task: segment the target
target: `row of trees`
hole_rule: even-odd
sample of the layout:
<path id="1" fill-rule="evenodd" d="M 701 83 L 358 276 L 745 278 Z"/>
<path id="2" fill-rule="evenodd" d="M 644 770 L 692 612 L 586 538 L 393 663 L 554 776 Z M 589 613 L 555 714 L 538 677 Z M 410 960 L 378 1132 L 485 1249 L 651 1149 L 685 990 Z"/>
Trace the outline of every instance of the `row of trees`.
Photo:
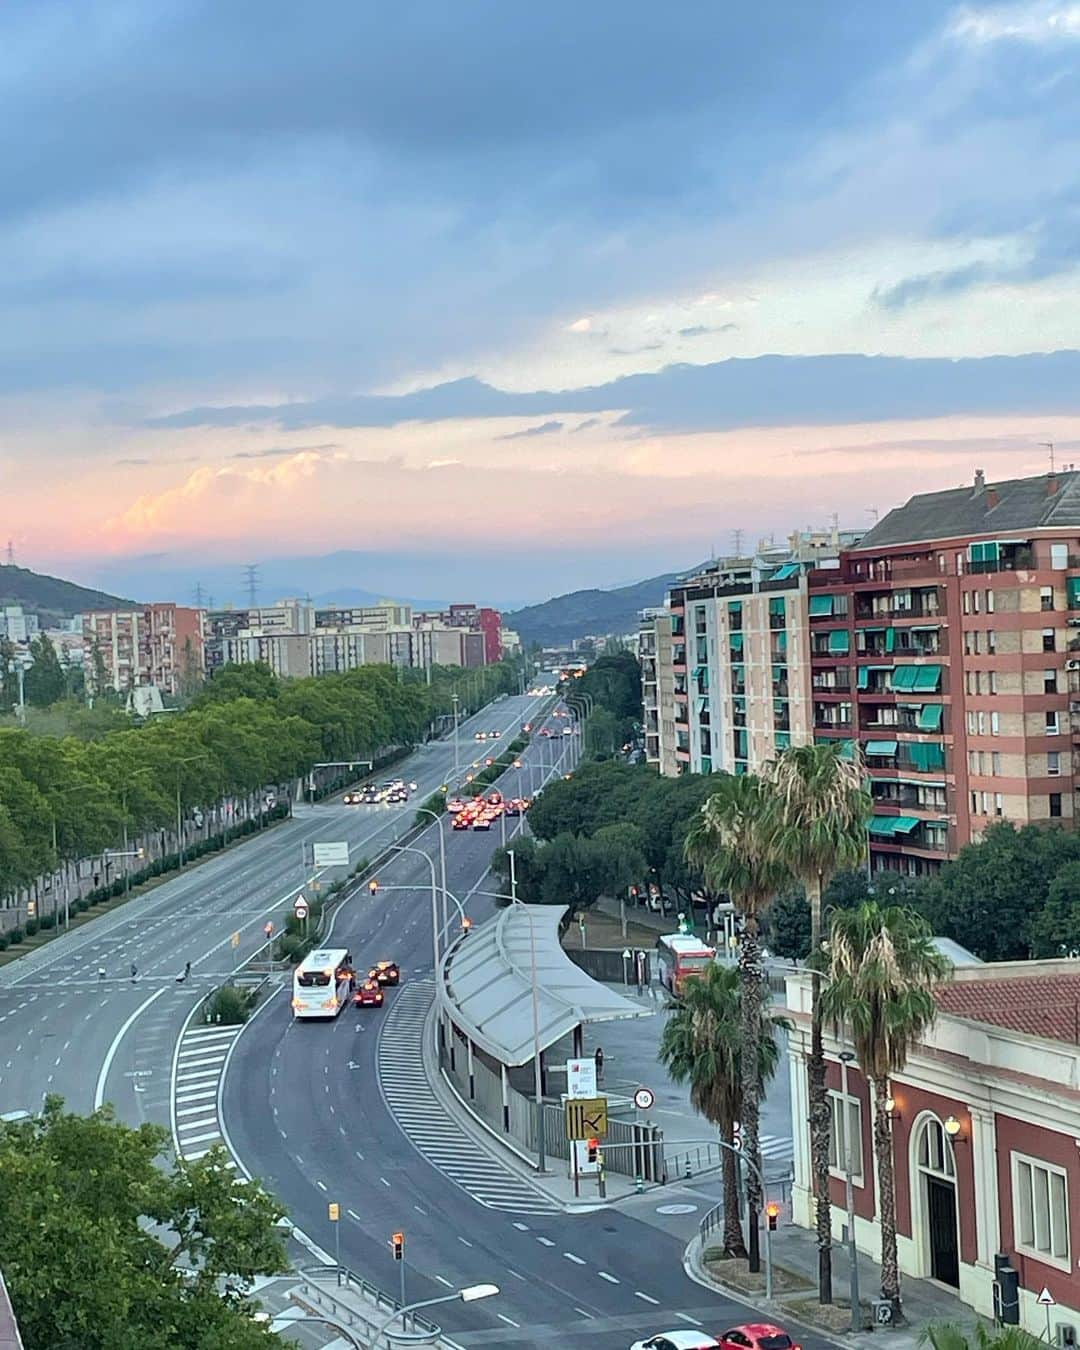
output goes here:
<path id="1" fill-rule="evenodd" d="M 586 753 L 600 759 L 606 759 L 617 754 L 621 747 L 632 739 L 642 719 L 641 676 L 640 663 L 632 653 L 620 650 L 602 655 L 581 675 L 568 683 L 564 691 L 568 699 L 592 710 L 584 725 Z"/>
<path id="2" fill-rule="evenodd" d="M 0 897 L 7 897 L 69 860 L 95 856 L 127 837 L 175 827 L 177 816 L 229 799 L 245 799 L 270 784 L 288 783 L 321 762 L 373 758 L 384 747 L 416 743 L 427 735 L 435 718 L 450 713 L 452 693 L 467 689 L 475 704 L 516 687 L 518 670 L 506 664 L 471 672 L 437 668 L 430 685 L 400 681 L 390 667 L 368 666 L 347 673 L 281 682 L 264 666 L 229 667 L 208 684 L 187 710 L 111 731 L 94 739 L 40 736 L 19 728 L 0 728 Z"/>

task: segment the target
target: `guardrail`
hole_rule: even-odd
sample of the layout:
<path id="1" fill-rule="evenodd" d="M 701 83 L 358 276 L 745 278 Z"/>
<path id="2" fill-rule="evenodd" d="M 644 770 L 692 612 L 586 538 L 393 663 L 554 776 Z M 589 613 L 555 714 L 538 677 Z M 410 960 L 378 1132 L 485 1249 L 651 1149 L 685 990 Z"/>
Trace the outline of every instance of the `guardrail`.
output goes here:
<path id="1" fill-rule="evenodd" d="M 376 1342 L 373 1338 L 383 1324 L 403 1307 L 400 1301 L 345 1266 L 304 1266 L 298 1270 L 301 1280 L 299 1295 L 293 1299 L 303 1306 L 305 1298 L 314 1306 L 313 1311 L 327 1311 L 347 1328 L 362 1333 L 371 1350 L 393 1349 L 403 1343 L 437 1345 L 447 1350 L 462 1350 L 456 1343 L 444 1336 L 441 1327 L 418 1312 L 406 1313 L 407 1330 L 381 1335 Z M 353 1296 L 346 1298 L 344 1290 Z"/>

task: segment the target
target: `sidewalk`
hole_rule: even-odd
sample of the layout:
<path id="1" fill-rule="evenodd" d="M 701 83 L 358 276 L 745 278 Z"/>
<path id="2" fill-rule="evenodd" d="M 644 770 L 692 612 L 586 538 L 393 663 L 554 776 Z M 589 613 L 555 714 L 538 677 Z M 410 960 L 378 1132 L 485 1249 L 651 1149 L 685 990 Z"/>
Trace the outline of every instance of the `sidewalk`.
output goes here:
<path id="1" fill-rule="evenodd" d="M 816 1299 L 818 1253 L 814 1231 L 786 1223 L 771 1235 L 774 1278 L 774 1298 L 771 1306 L 778 1320 L 794 1322 L 846 1345 L 871 1347 L 875 1350 L 915 1350 L 923 1328 L 930 1322 L 958 1322 L 970 1325 L 980 1319 L 957 1295 L 935 1282 L 902 1276 L 901 1295 L 905 1325 L 894 1329 L 870 1329 L 871 1301 L 880 1292 L 879 1264 L 861 1252 L 858 1257 L 859 1287 L 867 1331 L 851 1333 L 848 1253 L 846 1247 L 833 1245 L 833 1311 L 822 1310 Z M 730 1270 L 729 1282 L 706 1267 L 705 1254 L 722 1240 L 718 1231 L 704 1245 L 698 1236 L 687 1247 L 684 1265 L 689 1276 L 703 1286 L 746 1299 L 749 1292 L 764 1311 L 764 1278 Z"/>

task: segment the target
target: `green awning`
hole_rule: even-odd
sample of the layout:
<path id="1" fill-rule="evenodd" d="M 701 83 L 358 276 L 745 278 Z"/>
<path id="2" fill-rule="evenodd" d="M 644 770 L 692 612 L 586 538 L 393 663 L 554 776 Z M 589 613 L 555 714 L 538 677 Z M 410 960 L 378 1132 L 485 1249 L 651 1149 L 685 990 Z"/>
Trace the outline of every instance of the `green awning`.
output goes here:
<path id="1" fill-rule="evenodd" d="M 895 691 L 909 691 L 915 689 L 915 680 L 918 668 L 910 666 L 895 667 L 892 673 L 891 688 Z"/>
<path id="2" fill-rule="evenodd" d="M 915 668 L 915 678 L 911 689 L 925 692 L 937 692 L 940 687 L 942 668 L 938 666 L 924 666 Z"/>
<path id="3" fill-rule="evenodd" d="M 896 645 L 896 629 L 889 627 L 886 631 L 886 637 L 885 648 L 886 652 L 891 653 L 895 651 Z"/>
<path id="4" fill-rule="evenodd" d="M 729 635 L 729 641 L 731 650 L 740 652 L 743 650 L 744 636 L 741 632 L 734 632 Z"/>
<path id="5" fill-rule="evenodd" d="M 833 595 L 814 595 L 809 598 L 809 613 L 811 617 L 815 617 L 833 614 L 834 600 Z"/>
<path id="6" fill-rule="evenodd" d="M 912 766 L 919 771 L 926 772 L 945 769 L 945 756 L 943 744 L 933 742 L 929 743 L 908 743 L 906 747 Z"/>
<path id="7" fill-rule="evenodd" d="M 798 563 L 790 563 L 781 566 L 777 572 L 772 576 L 771 580 L 783 580 L 799 574 L 800 568 Z"/>
<path id="8" fill-rule="evenodd" d="M 870 834 L 880 837 L 887 837 L 893 835 L 898 817 L 873 817 L 869 822 L 867 827 Z"/>
<path id="9" fill-rule="evenodd" d="M 695 679 L 699 678 L 702 672 L 706 670 L 706 666 L 703 664 L 699 664 L 693 668 L 692 674 Z"/>
<path id="10" fill-rule="evenodd" d="M 1066 579 L 1067 599 L 1070 608 L 1075 608 L 1080 607 L 1080 576 L 1073 576 Z"/>
<path id="11" fill-rule="evenodd" d="M 894 823 L 893 834 L 911 834 L 920 823 L 918 818 L 900 816 L 894 819 Z"/>
<path id="12" fill-rule="evenodd" d="M 897 740 L 871 740 L 866 743 L 865 750 L 866 755 L 883 756 L 893 756 L 897 754 L 898 744 Z"/>
<path id="13" fill-rule="evenodd" d="M 925 704 L 918 713 L 917 724 L 920 730 L 933 731 L 940 731 L 942 724 L 944 706 L 940 704 Z"/>
<path id="14" fill-rule="evenodd" d="M 906 631 L 911 632 L 939 632 L 940 626 L 938 623 L 933 625 L 914 625 L 907 628 Z"/>
<path id="15" fill-rule="evenodd" d="M 850 636 L 847 630 L 833 630 L 828 633 L 828 649 L 831 654 L 847 654 L 850 649 Z"/>
<path id="16" fill-rule="evenodd" d="M 869 685 L 870 666 L 859 666 L 857 669 L 857 689 L 867 689 Z"/>

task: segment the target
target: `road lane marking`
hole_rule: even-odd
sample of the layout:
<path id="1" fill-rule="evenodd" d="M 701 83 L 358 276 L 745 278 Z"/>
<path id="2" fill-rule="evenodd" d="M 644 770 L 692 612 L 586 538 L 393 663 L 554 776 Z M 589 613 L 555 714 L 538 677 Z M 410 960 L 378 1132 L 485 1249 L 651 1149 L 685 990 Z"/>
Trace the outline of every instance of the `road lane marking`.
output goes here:
<path id="1" fill-rule="evenodd" d="M 380 1182 L 389 1189 L 391 1184 L 388 1180 L 383 1177 L 380 1177 Z"/>
<path id="2" fill-rule="evenodd" d="M 563 1257 L 578 1265 L 585 1265 L 586 1263 L 581 1257 L 569 1252 L 564 1252 Z"/>
<path id="3" fill-rule="evenodd" d="M 619 1284 L 621 1280 L 604 1271 L 599 1271 L 598 1274 L 601 1279 L 613 1284 Z"/>
<path id="4" fill-rule="evenodd" d="M 520 1328 L 520 1324 L 502 1313 L 497 1313 L 497 1316 L 506 1323 L 516 1328 Z"/>
<path id="5" fill-rule="evenodd" d="M 99 1110 L 103 1104 L 109 1071 L 121 1043 L 128 1030 L 148 1007 L 166 992 L 166 987 L 164 986 L 148 997 L 132 1012 L 122 1025 L 110 1045 L 102 1065 L 96 1084 L 94 1098 L 94 1111 Z"/>
<path id="6" fill-rule="evenodd" d="M 362 1222 L 361 1216 L 360 1216 L 354 1211 L 350 1209 L 347 1209 L 347 1214 L 357 1222 Z"/>
<path id="7" fill-rule="evenodd" d="M 547 1247 L 551 1247 L 555 1246 L 555 1242 L 545 1237 L 539 1236 L 535 1239 L 543 1245 Z"/>
<path id="8" fill-rule="evenodd" d="M 221 1139 L 219 1130 L 216 1129 L 199 1135 L 192 1136 L 182 1141 L 185 1146 L 202 1142 L 214 1139 Z"/>
<path id="9" fill-rule="evenodd" d="M 422 1215 L 426 1215 L 427 1211 L 419 1206 L 414 1204 L 413 1206 L 414 1210 Z"/>
<path id="10" fill-rule="evenodd" d="M 634 1296 L 650 1304 L 658 1306 L 659 1301 L 656 1299 L 640 1291 L 634 1291 Z"/>
<path id="11" fill-rule="evenodd" d="M 590 1320 L 594 1320 L 594 1315 L 579 1307 L 574 1306 L 574 1311 L 580 1315 Z"/>
<path id="12" fill-rule="evenodd" d="M 458 1235 L 458 1241 L 467 1246 L 471 1248 L 475 1245 L 467 1239 L 460 1235 Z"/>
<path id="13" fill-rule="evenodd" d="M 315 1183 L 323 1192 L 327 1192 L 327 1186 L 323 1181 L 320 1180 Z"/>
<path id="14" fill-rule="evenodd" d="M 520 1231 L 524 1232 L 529 1231 L 529 1226 L 521 1222 L 514 1222 L 513 1226 Z"/>
<path id="15" fill-rule="evenodd" d="M 183 1102 L 191 1102 L 216 1097 L 217 1093 L 217 1088 L 210 1088 L 201 1090 L 189 1092 L 177 1095 L 176 1100 L 178 1103 Z"/>
<path id="16" fill-rule="evenodd" d="M 435 1279 L 450 1289 L 454 1287 L 451 1282 L 440 1275 L 436 1275 Z"/>
<path id="17" fill-rule="evenodd" d="M 212 1114 L 196 1120 L 189 1120 L 178 1124 L 178 1130 L 182 1131 L 217 1124 L 216 1115 Z M 204 1106 L 199 1108 L 191 1108 L 197 1111 L 204 1111 L 208 1108 Z"/>
<path id="18" fill-rule="evenodd" d="M 681 1312 L 675 1312 L 673 1315 L 677 1318 L 695 1326 L 699 1326 L 703 1325 L 701 1321 L 691 1316 Z"/>

